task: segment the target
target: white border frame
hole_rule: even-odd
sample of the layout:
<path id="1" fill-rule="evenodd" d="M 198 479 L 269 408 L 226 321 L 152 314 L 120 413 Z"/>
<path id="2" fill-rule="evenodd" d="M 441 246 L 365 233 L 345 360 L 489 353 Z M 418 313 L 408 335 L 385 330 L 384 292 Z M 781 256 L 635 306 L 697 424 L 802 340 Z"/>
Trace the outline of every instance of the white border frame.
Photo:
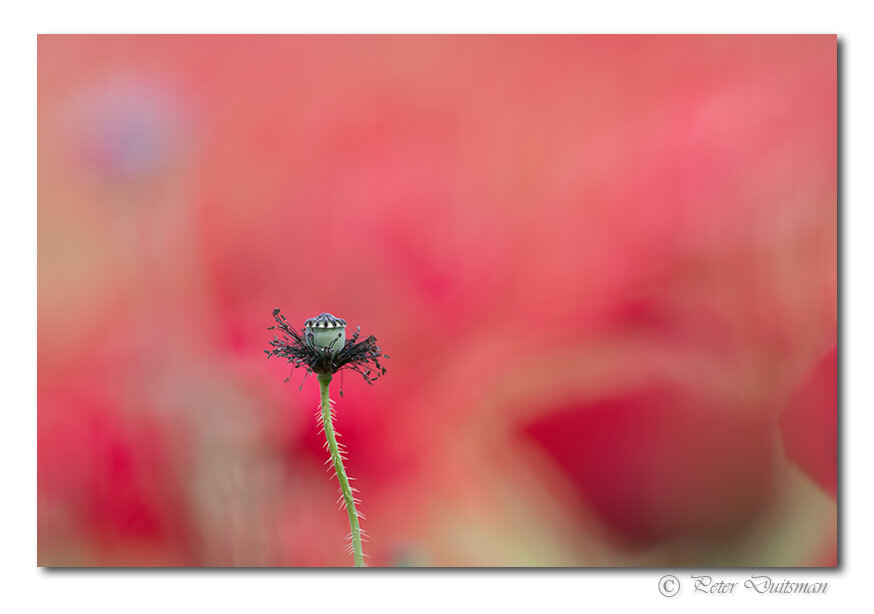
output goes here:
<path id="1" fill-rule="evenodd" d="M 2 410 L 0 414 L 2 489 L 0 557 L 2 585 L 0 608 L 8 612 L 223 612 L 294 611 L 391 612 L 502 611 L 517 612 L 596 612 L 621 606 L 659 611 L 706 608 L 710 611 L 791 607 L 794 613 L 862 610 L 857 604 L 871 603 L 872 499 L 868 470 L 872 465 L 872 367 L 868 354 L 874 318 L 871 266 L 874 262 L 874 196 L 871 184 L 874 94 L 871 18 L 861 3 L 745 0 L 722 3 L 685 1 L 572 3 L 443 1 L 426 3 L 392 1 L 276 2 L 193 2 L 157 0 L 138 2 L 81 1 L 16 3 L 6 7 L 0 40 L 3 82 L 2 115 L 3 222 L 0 227 L 3 299 Z M 36 34 L 78 32 L 571 32 L 838 33 L 841 49 L 842 272 L 841 536 L 840 569 L 762 571 L 776 578 L 829 582 L 827 595 L 757 595 L 746 591 L 720 596 L 690 594 L 687 570 L 367 570 L 363 571 L 264 570 L 46 571 L 36 565 Z M 667 572 L 686 582 L 678 598 L 661 597 L 656 582 Z M 710 570 L 713 577 L 742 582 L 751 572 Z"/>

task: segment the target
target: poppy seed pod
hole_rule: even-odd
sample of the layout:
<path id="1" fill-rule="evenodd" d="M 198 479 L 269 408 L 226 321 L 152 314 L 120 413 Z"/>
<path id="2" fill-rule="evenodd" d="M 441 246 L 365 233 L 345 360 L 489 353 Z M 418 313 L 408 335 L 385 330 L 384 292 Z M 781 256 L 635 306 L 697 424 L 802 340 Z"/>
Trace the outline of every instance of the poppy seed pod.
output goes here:
<path id="1" fill-rule="evenodd" d="M 324 313 L 305 321 L 303 330 L 294 329 L 277 307 L 272 313 L 277 324 L 269 329 L 276 330 L 282 334 L 282 339 L 277 335 L 270 341 L 271 349 L 265 351 L 268 357 L 273 356 L 283 358 L 295 368 L 302 367 L 309 373 L 314 373 L 320 376 L 331 376 L 344 369 L 356 371 L 370 384 L 386 372 L 380 361 L 388 356 L 381 351 L 376 338 L 372 334 L 360 341 L 360 327 L 357 327 L 348 340 L 346 336 L 347 322 L 328 313 Z"/>
<path id="2" fill-rule="evenodd" d="M 346 343 L 346 336 L 345 331 L 347 324 L 345 320 L 336 317 L 329 313 L 324 313 L 305 321 L 305 339 L 310 346 L 324 354 L 328 352 L 335 354 L 342 350 Z"/>

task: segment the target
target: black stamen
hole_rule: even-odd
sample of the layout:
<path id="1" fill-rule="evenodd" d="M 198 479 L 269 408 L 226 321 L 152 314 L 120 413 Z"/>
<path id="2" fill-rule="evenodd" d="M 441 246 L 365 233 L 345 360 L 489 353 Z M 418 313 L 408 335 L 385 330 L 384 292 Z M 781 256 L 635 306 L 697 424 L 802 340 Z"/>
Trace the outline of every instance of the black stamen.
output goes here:
<path id="1" fill-rule="evenodd" d="M 389 357 L 382 353 L 375 337 L 371 335 L 359 342 L 360 327 L 356 327 L 356 331 L 341 349 L 334 350 L 333 346 L 340 337 L 339 333 L 324 352 L 314 347 L 314 334 L 304 331 L 299 332 L 288 324 L 286 318 L 280 313 L 279 309 L 275 309 L 273 314 L 277 324 L 269 329 L 279 329 L 283 334 L 284 340 L 275 336 L 270 343 L 273 349 L 265 351 L 269 357 L 274 356 L 285 358 L 287 362 L 293 365 L 293 369 L 304 368 L 307 376 L 311 371 L 320 374 L 333 374 L 348 368 L 359 373 L 370 384 L 387 372 L 378 360 Z M 313 326 L 315 318 L 307 321 L 306 326 Z M 345 321 L 333 318 L 330 314 L 322 314 L 330 317 L 339 323 Z"/>

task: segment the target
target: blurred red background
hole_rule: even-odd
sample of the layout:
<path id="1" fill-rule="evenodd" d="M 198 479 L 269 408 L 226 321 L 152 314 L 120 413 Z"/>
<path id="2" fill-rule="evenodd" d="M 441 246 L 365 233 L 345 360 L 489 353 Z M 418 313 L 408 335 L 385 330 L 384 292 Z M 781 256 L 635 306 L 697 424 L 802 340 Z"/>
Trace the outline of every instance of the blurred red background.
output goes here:
<path id="1" fill-rule="evenodd" d="M 282 384 L 289 367 L 265 357 L 272 310 L 279 306 L 293 323 L 327 310 L 377 336 L 390 358 L 387 375 L 372 388 L 348 373 L 337 425 L 349 449 L 348 469 L 362 493 L 371 565 L 503 566 L 580 565 L 835 565 L 837 560 L 837 62 L 834 36 L 49 36 L 38 43 L 39 557 L 40 565 L 345 565 L 346 515 L 339 510 L 315 423 L 317 382 Z"/>

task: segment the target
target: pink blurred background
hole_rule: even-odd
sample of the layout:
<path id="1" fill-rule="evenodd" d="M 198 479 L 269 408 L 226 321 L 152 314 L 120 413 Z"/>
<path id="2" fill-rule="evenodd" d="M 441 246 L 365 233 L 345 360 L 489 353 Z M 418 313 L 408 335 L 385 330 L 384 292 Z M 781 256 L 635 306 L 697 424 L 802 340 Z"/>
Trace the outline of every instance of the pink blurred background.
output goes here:
<path id="1" fill-rule="evenodd" d="M 284 382 L 289 366 L 265 358 L 272 310 L 279 306 L 293 323 L 328 310 L 380 338 L 390 372 L 373 387 L 347 373 L 337 426 L 349 448 L 348 470 L 361 490 L 371 565 L 498 566 L 836 565 L 837 559 L 837 62 L 834 36 L 48 36 L 38 42 L 38 393 L 39 565 L 341 566 L 347 530 L 313 417 L 318 402 L 316 380 Z"/>

